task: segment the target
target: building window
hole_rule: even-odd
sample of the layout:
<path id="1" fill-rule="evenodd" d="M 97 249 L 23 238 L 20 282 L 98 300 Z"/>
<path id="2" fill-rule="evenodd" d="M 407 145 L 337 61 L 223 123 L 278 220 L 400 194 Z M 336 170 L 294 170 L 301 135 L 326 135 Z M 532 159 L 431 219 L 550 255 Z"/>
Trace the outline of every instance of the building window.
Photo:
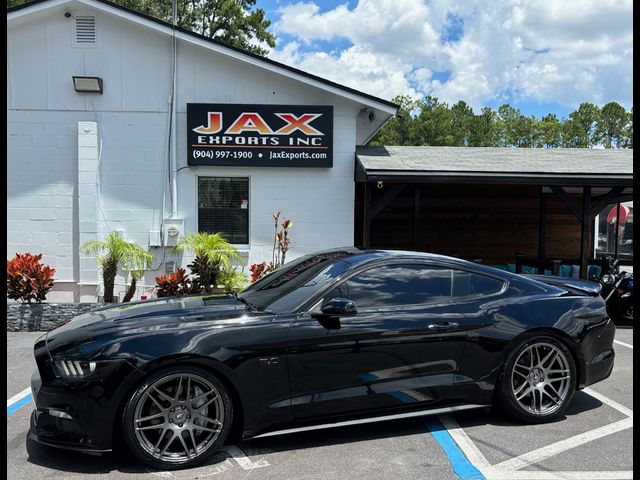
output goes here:
<path id="1" fill-rule="evenodd" d="M 221 233 L 227 241 L 233 244 L 249 244 L 248 228 L 249 222 L 248 212 L 249 186 L 249 178 L 237 177 L 198 177 L 198 232 Z"/>

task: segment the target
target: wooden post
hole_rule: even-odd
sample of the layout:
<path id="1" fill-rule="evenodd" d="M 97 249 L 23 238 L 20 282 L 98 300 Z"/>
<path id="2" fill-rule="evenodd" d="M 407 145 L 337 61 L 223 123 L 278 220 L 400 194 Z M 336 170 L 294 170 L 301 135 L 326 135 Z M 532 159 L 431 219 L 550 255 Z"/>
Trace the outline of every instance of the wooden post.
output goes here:
<path id="1" fill-rule="evenodd" d="M 547 212 L 547 195 L 543 191 L 543 186 L 540 191 L 539 221 L 538 257 L 541 259 L 546 258 L 546 234 Z"/>
<path id="2" fill-rule="evenodd" d="M 364 205 L 363 210 L 363 239 L 362 244 L 364 249 L 370 248 L 371 219 L 370 215 L 371 201 L 371 195 L 372 197 L 371 189 L 368 182 L 364 182 L 364 197 L 363 201 Z"/>
<path id="3" fill-rule="evenodd" d="M 584 279 L 588 279 L 588 271 L 589 261 L 592 255 L 592 245 L 593 227 L 591 223 L 591 186 L 583 187 L 582 209 L 581 230 L 580 259 L 580 278 Z"/>
<path id="4" fill-rule="evenodd" d="M 413 214 L 412 237 L 411 247 L 415 250 L 417 248 L 419 236 L 419 228 L 420 224 L 419 220 L 420 212 L 420 200 L 421 202 L 420 193 L 420 188 L 419 184 L 414 184 L 414 197 Z"/>

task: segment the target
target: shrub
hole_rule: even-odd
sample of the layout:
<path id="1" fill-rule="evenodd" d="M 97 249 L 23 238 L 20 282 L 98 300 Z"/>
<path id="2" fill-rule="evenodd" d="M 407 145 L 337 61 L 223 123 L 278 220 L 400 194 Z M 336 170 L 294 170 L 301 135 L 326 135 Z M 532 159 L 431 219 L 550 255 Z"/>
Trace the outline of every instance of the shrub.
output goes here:
<path id="1" fill-rule="evenodd" d="M 195 277 L 194 284 L 196 284 L 207 293 L 211 293 L 216 287 L 219 282 L 218 278 L 221 273 L 232 268 L 232 261 L 241 259 L 240 255 L 236 248 L 225 240 L 221 234 L 217 233 L 189 233 L 179 240 L 174 250 L 181 253 L 187 250 L 193 251 L 195 255 L 194 261 L 188 266 Z"/>
<path id="2" fill-rule="evenodd" d="M 225 269 L 220 272 L 218 278 L 219 285 L 222 286 L 224 292 L 239 292 L 245 289 L 247 285 L 248 281 L 247 275 L 243 271 L 239 271 L 233 268 Z"/>
<path id="3" fill-rule="evenodd" d="M 111 231 L 105 240 L 88 241 L 79 248 L 82 253 L 93 255 L 98 255 L 97 260 L 103 270 L 104 300 L 105 303 L 113 303 L 115 300 L 113 292 L 117 270 L 119 265 L 123 266 L 127 274 L 134 271 L 138 271 L 142 270 L 150 265 L 153 259 L 152 255 L 136 244 L 132 242 L 125 241 L 119 231 Z M 136 278 L 132 276 L 132 285 L 129 290 L 133 288 L 132 297 L 135 289 Z"/>
<path id="4" fill-rule="evenodd" d="M 30 303 L 33 301 L 40 303 L 46 299 L 46 294 L 54 286 L 53 277 L 55 273 L 54 269 L 40 262 L 43 254 L 33 255 L 29 253 L 21 254 L 16 253 L 16 256 L 12 259 L 7 261 L 7 294 L 8 298 Z"/>
<path id="5" fill-rule="evenodd" d="M 250 278 L 251 284 L 255 282 L 265 275 L 267 270 L 267 264 L 264 260 L 261 264 L 252 264 L 249 268 L 251 274 Z"/>
<path id="6" fill-rule="evenodd" d="M 183 268 L 178 268 L 175 273 L 164 275 L 166 276 L 156 276 L 156 293 L 157 297 L 162 297 L 177 296 L 200 292 L 200 286 L 191 281 Z"/>
<path id="7" fill-rule="evenodd" d="M 263 262 L 259 264 L 253 264 L 249 267 L 251 274 L 250 281 L 253 283 L 275 270 L 284 264 L 286 260 L 286 252 L 290 249 L 292 241 L 289 235 L 289 230 L 293 225 L 293 221 L 284 218 L 279 228 L 279 223 L 281 212 L 276 213 L 271 215 L 274 221 L 274 236 L 272 252 L 272 258 L 269 263 Z"/>

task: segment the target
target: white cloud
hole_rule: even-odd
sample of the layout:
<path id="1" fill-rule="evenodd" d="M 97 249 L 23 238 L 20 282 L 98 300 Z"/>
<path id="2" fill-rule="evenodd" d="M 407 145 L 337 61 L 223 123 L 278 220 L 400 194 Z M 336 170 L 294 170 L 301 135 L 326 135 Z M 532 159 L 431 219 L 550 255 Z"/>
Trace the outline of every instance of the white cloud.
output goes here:
<path id="1" fill-rule="evenodd" d="M 506 98 L 560 104 L 574 109 L 582 100 L 600 104 L 616 100 L 629 109 L 632 103 L 632 0 L 568 0 L 558 1 L 538 0 L 497 0 L 490 2 L 483 0 L 448 1 L 444 0 L 360 0 L 352 10 L 345 4 L 323 12 L 316 3 L 306 1 L 287 5 L 280 9 L 281 19 L 275 26 L 276 32 L 295 39 L 281 44 L 269 54 L 272 58 L 360 90 L 389 99 L 397 94 L 432 95 L 450 103 L 465 99 L 475 110 L 493 100 Z M 440 41 L 451 14 L 464 22 L 461 38 L 451 42 Z M 346 39 L 350 46 L 328 52 L 322 50 L 316 43 Z M 445 81 L 434 72 L 450 72 Z"/>

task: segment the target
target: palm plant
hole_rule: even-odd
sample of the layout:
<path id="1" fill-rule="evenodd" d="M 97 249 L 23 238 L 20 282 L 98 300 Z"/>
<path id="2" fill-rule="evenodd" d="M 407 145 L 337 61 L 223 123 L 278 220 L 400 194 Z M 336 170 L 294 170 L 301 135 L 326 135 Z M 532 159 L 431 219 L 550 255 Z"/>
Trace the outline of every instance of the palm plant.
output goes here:
<path id="1" fill-rule="evenodd" d="M 196 277 L 196 283 L 208 293 L 212 293 L 213 289 L 217 287 L 220 272 L 230 270 L 232 261 L 241 259 L 240 255 L 236 248 L 225 240 L 221 234 L 217 233 L 189 233 L 179 240 L 173 251 L 181 253 L 187 250 L 192 251 L 195 255 L 194 261 L 188 266 Z"/>
<path id="2" fill-rule="evenodd" d="M 130 299 L 135 291 L 135 282 L 142 276 L 142 271 L 150 265 L 153 259 L 152 255 L 133 242 L 128 242 L 122 238 L 121 233 L 117 231 L 114 231 L 109 233 L 106 239 L 86 242 L 80 248 L 82 253 L 90 255 L 97 255 L 98 264 L 102 267 L 104 288 L 104 299 L 105 303 L 114 303 L 114 285 L 118 267 L 120 264 L 128 274 L 131 273 L 133 291 L 129 297 Z M 135 274 L 132 272 L 140 272 Z"/>

